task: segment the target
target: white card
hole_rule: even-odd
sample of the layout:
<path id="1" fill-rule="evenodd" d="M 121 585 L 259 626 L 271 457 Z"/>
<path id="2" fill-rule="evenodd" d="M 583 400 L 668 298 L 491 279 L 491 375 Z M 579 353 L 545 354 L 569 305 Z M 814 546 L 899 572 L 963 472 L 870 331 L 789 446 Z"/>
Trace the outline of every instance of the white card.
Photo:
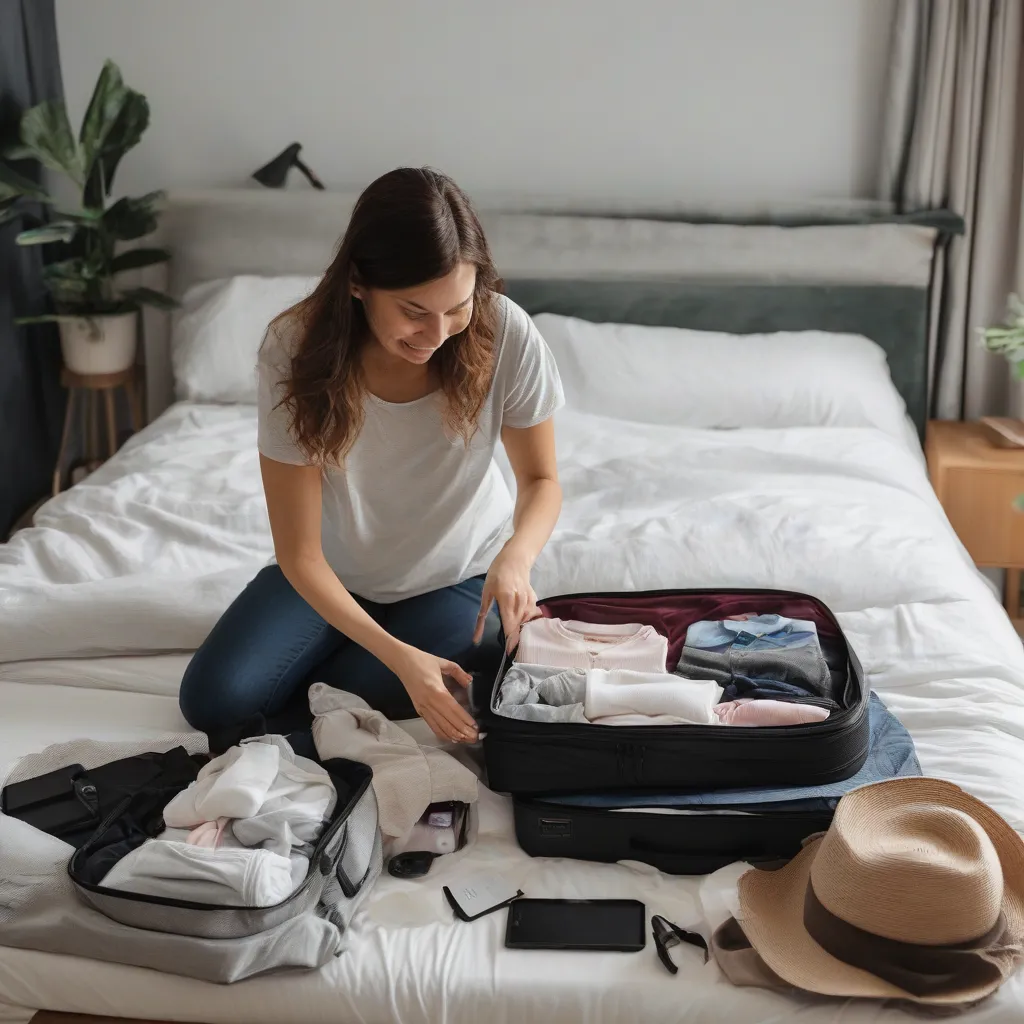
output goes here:
<path id="1" fill-rule="evenodd" d="M 522 895 L 522 891 L 501 876 L 480 873 L 468 876 L 459 882 L 450 886 L 444 886 L 450 898 L 467 919 L 474 918 L 503 905 Z"/>

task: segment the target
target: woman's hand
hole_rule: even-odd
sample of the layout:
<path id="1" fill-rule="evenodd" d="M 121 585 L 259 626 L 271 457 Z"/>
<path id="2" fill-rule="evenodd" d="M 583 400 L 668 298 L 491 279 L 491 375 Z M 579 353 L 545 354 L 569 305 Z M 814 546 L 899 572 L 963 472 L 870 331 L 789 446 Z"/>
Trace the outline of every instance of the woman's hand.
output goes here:
<path id="1" fill-rule="evenodd" d="M 443 676 L 448 676 L 464 687 L 469 687 L 473 678 L 455 663 L 426 653 L 413 647 L 407 647 L 394 669 L 410 697 L 416 711 L 440 739 L 455 742 L 471 742 L 477 739 L 477 727 L 472 717 L 455 699 L 446 687 Z"/>
<path id="2" fill-rule="evenodd" d="M 483 636 L 486 618 L 493 603 L 497 602 L 504 632 L 507 639 L 507 651 L 511 652 L 518 644 L 520 628 L 523 623 L 540 615 L 536 602 L 536 595 L 530 582 L 531 563 L 529 559 L 506 545 L 492 563 L 485 581 L 473 643 L 479 643 Z"/>

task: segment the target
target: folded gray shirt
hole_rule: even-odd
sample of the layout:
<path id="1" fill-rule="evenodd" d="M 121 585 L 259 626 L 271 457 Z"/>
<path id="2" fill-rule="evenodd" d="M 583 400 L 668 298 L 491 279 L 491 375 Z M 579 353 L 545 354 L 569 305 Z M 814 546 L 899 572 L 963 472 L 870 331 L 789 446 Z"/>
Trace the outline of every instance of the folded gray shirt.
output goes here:
<path id="1" fill-rule="evenodd" d="M 584 711 L 586 676 L 584 671 L 568 671 L 545 666 L 516 663 L 507 672 L 499 690 L 495 712 L 503 716 L 523 720 L 546 722 L 567 722 L 588 723 Z"/>
<path id="2" fill-rule="evenodd" d="M 832 699 L 832 676 L 820 645 L 815 624 L 806 620 L 797 620 L 774 614 L 765 614 L 738 620 L 710 620 L 695 622 L 689 626 L 676 672 L 682 676 L 714 679 L 726 688 L 722 700 L 729 700 L 744 696 L 770 696 L 758 691 L 764 682 L 788 684 L 816 697 Z"/>

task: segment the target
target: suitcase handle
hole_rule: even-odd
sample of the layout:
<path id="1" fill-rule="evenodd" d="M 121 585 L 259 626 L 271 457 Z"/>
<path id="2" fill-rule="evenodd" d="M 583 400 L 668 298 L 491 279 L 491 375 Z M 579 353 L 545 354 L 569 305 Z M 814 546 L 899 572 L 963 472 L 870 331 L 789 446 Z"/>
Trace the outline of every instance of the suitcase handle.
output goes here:
<path id="1" fill-rule="evenodd" d="M 708 855 L 706 851 L 701 852 L 690 849 L 679 849 L 670 845 L 653 842 L 632 836 L 629 841 L 630 848 L 641 853 L 658 855 L 695 861 L 706 861 Z M 778 859 L 778 854 L 773 855 L 762 847 L 748 847 L 734 850 L 717 849 L 713 851 L 715 856 L 730 856 L 735 860 L 754 861 L 764 859 Z"/>

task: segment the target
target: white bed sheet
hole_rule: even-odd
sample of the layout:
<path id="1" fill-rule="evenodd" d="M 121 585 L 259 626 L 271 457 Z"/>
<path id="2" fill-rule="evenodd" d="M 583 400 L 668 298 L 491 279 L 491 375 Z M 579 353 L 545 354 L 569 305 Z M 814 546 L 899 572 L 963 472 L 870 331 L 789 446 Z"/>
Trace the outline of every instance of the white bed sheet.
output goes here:
<path id="1" fill-rule="evenodd" d="M 557 426 L 566 511 L 534 575 L 539 592 L 698 586 L 758 585 L 814 592 L 834 609 L 872 684 L 909 727 L 925 771 L 960 783 L 1024 829 L 1024 651 L 1008 620 L 946 523 L 927 482 L 918 453 L 872 430 L 705 431 L 639 426 L 565 413 Z M 154 737 L 184 728 L 173 695 L 188 653 L 271 550 L 256 464 L 254 412 L 249 408 L 177 405 L 88 481 L 44 506 L 31 528 L 0 551 L 0 745 L 0 762 L 71 736 Z M 351 951 L 319 973 L 258 979 L 225 988 L 126 967 L 0 948 L 0 999 L 11 1005 L 204 1021 L 281 1021 L 301 1016 L 309 1021 L 412 1021 L 634 1020 L 639 1009 L 651 1020 L 764 1022 L 798 1015 L 809 1022 L 905 1019 L 874 1004 L 796 1003 L 765 992 L 734 989 L 683 949 L 680 976 L 669 977 L 649 948 L 640 954 L 533 954 L 502 949 L 503 913 L 469 924 L 455 923 L 441 901 L 440 885 L 473 867 L 496 869 L 536 896 L 633 896 L 686 928 L 717 923 L 731 894 L 736 867 L 705 880 L 666 877 L 646 866 L 529 859 L 515 845 L 507 800 L 484 791 L 479 838 L 468 851 L 440 861 L 424 881 L 403 882 L 386 877 L 376 887 Z M 965 1020 L 993 1022 L 1024 1017 L 1024 985 L 1019 976 Z"/>
<path id="2" fill-rule="evenodd" d="M 384 874 L 372 893 L 349 952 L 318 973 L 258 978 L 231 986 L 220 986 L 118 965 L 0 947 L 0 995 L 9 1005 L 146 1018 L 262 1024 L 301 1019 L 310 1022 L 400 1021 L 404 1024 L 465 1024 L 537 1021 L 633 1022 L 642 1006 L 644 1020 L 764 1022 L 788 1018 L 799 1009 L 802 1021 L 849 1023 L 907 1019 L 901 1014 L 867 1005 L 797 1003 L 769 993 L 734 988 L 687 946 L 675 955 L 681 973 L 671 978 L 658 963 L 652 945 L 639 954 L 527 953 L 503 949 L 504 912 L 468 924 L 454 921 L 440 890 L 470 870 L 489 870 L 510 879 L 530 895 L 569 898 L 635 898 L 684 927 L 704 929 L 725 919 L 741 866 L 733 866 L 705 879 L 672 878 L 641 864 L 602 865 L 566 860 L 528 858 L 515 844 L 509 800 L 481 788 L 478 835 L 469 850 L 441 860 L 424 880 L 404 883 Z M 8 760 L 53 742 L 85 735 L 106 740 L 145 738 L 155 741 L 185 730 L 173 697 L 32 684 L 0 683 L 0 705 L 6 710 L 0 729 L 0 746 Z M 1011 1020 L 1024 1002 L 1024 983 L 1017 977 L 991 1002 L 965 1020 L 990 1022 Z M 941 741 L 918 744 L 923 762 L 943 757 Z"/>

